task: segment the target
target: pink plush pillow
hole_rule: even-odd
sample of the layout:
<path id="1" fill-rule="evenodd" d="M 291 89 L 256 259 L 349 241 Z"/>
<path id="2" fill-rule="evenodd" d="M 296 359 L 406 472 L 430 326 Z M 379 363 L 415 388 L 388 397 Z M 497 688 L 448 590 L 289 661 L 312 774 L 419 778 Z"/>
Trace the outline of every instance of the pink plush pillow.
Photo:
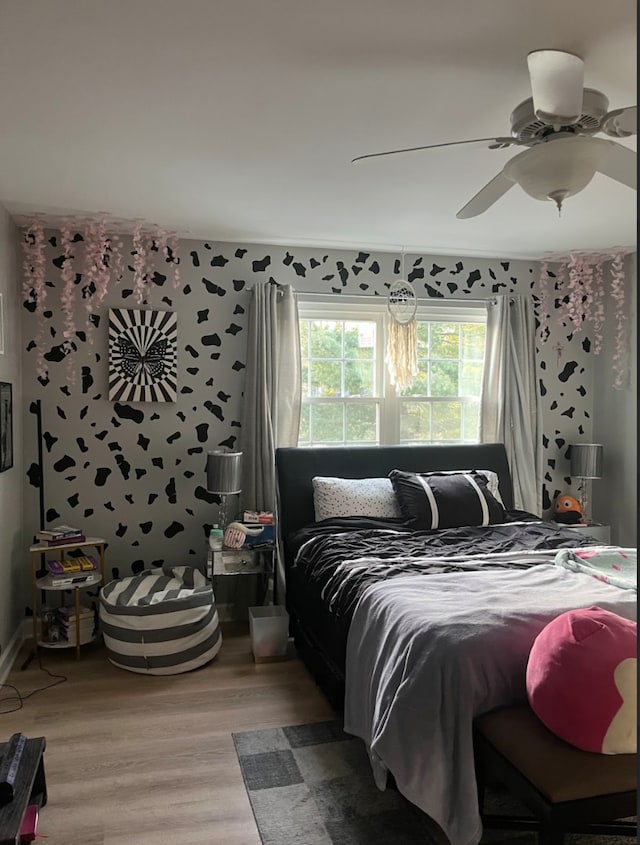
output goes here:
<path id="1" fill-rule="evenodd" d="M 527 693 L 531 708 L 548 729 L 567 742 L 583 750 L 607 754 L 635 753 L 637 740 L 636 704 L 637 698 L 637 623 L 598 607 L 565 612 L 550 622 L 540 633 L 532 646 L 526 672 Z"/>

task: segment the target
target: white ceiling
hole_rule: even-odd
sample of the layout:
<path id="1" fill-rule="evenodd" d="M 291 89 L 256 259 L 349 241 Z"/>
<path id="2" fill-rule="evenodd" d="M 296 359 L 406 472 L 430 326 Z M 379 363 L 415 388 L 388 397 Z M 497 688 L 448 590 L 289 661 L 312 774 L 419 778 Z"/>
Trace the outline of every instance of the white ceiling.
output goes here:
<path id="1" fill-rule="evenodd" d="M 106 212 L 115 218 L 142 219 L 177 231 L 183 236 L 215 240 L 414 250 L 434 253 L 532 258 L 573 249 L 633 247 L 636 236 L 636 192 L 598 174 L 583 192 L 567 201 L 560 220 L 552 203 L 532 200 L 516 186 L 485 214 L 469 220 L 457 220 L 454 213 L 518 151 L 459 147 L 349 164 L 355 155 L 400 147 L 509 134 L 511 110 L 530 95 L 526 58 L 530 50 L 549 47 L 573 51 L 585 59 L 585 85 L 604 91 L 613 109 L 636 103 L 636 0 L 151 0 L 0 0 L 0 202 L 13 214 L 37 211 L 53 214 Z M 635 137 L 622 142 L 635 149 Z"/>

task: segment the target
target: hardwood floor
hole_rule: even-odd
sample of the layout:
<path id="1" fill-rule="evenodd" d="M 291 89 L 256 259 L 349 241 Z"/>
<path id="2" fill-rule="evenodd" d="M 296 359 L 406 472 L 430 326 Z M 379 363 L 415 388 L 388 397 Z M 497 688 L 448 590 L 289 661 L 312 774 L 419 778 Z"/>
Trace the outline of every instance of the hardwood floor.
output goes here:
<path id="1" fill-rule="evenodd" d="M 54 673 L 66 675 L 69 680 L 25 700 L 21 710 L 3 714 L 14 705 L 12 689 L 0 686 L 0 739 L 5 740 L 14 732 L 46 737 L 45 767 L 49 800 L 41 812 L 38 832 L 47 836 L 47 845 L 252 845 L 261 845 L 232 742 L 231 732 L 332 719 L 335 715 L 299 659 L 254 665 L 246 625 L 225 625 L 223 646 L 211 664 L 189 673 L 164 677 L 136 675 L 110 665 L 103 645 L 86 646 L 79 661 L 71 651 L 40 650 L 42 665 Z M 28 653 L 26 646 L 7 680 L 24 694 L 53 682 L 34 659 L 26 670 L 19 669 Z"/>

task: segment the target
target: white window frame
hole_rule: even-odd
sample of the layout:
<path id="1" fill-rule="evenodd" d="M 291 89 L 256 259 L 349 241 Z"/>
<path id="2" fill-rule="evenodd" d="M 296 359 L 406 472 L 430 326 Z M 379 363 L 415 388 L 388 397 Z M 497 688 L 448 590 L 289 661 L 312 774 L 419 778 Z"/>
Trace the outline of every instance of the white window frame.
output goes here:
<path id="1" fill-rule="evenodd" d="M 368 320 L 376 323 L 376 361 L 380 362 L 375 375 L 376 396 L 359 398 L 320 399 L 326 402 L 334 401 L 343 403 L 376 402 L 379 407 L 379 445 L 394 445 L 399 443 L 400 427 L 400 398 L 391 382 L 385 362 L 386 348 L 387 305 L 386 298 L 380 297 L 316 295 L 305 297 L 304 293 L 298 292 L 299 319 L 318 319 L 348 321 Z M 486 323 L 486 304 L 484 300 L 458 301 L 419 300 L 415 319 L 420 322 L 445 322 Z M 432 403 L 439 399 L 430 397 L 422 401 Z"/>

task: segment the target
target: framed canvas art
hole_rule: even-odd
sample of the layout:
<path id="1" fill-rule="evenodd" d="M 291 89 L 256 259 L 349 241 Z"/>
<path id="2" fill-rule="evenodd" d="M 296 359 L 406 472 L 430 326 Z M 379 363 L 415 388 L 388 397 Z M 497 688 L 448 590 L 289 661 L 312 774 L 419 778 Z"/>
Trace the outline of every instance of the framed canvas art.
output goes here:
<path id="1" fill-rule="evenodd" d="M 114 401 L 153 402 L 174 402 L 177 396 L 177 316 L 175 312 L 151 310 L 121 309 L 109 309 L 109 399 Z"/>
<path id="2" fill-rule="evenodd" d="M 13 447 L 12 424 L 12 384 L 0 381 L 0 472 L 7 470 L 13 466 Z"/>

